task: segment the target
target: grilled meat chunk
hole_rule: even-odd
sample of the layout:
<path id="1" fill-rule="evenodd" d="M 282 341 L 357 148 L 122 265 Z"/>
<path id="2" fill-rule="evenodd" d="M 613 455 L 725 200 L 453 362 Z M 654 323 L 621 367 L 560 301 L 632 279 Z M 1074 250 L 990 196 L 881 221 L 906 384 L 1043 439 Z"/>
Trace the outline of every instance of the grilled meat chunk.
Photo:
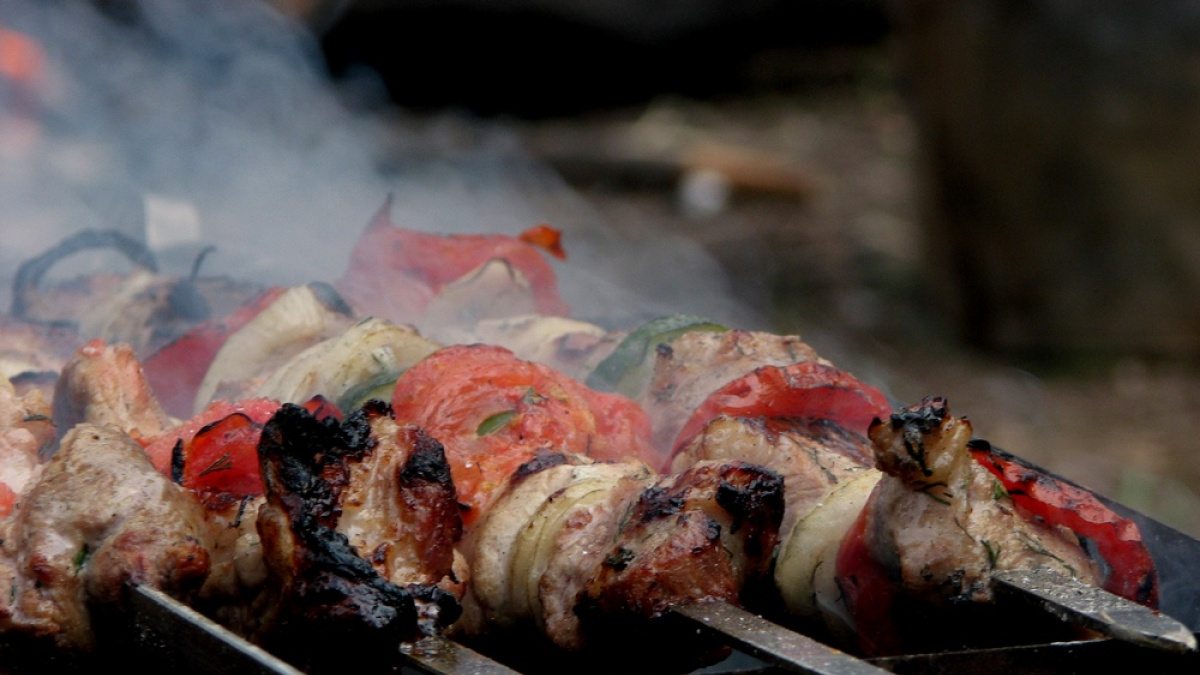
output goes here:
<path id="1" fill-rule="evenodd" d="M 163 434 L 179 423 L 163 411 L 150 388 L 137 358 L 129 345 L 122 343 L 108 345 L 96 338 L 82 346 L 64 367 L 55 391 L 54 406 L 54 418 L 63 434 L 78 423 L 115 426 L 136 438 L 149 439 Z"/>
<path id="2" fill-rule="evenodd" d="M 879 468 L 887 475 L 878 485 L 869 510 L 867 528 L 880 552 L 893 551 L 903 585 L 909 592 L 928 596 L 931 601 L 945 602 L 958 600 L 991 601 L 989 575 L 996 570 L 1048 567 L 1096 585 L 1103 579 L 1073 532 L 1022 518 L 997 480 L 972 457 L 967 447 L 972 428 L 968 420 L 951 416 L 943 399 L 926 399 L 922 404 L 905 409 L 873 427 L 870 432 Z"/>
<path id="3" fill-rule="evenodd" d="M 738 602 L 745 586 L 760 582 L 765 576 L 777 542 L 779 524 L 784 512 L 783 481 L 770 470 L 741 462 L 717 462 L 703 461 L 679 474 L 664 476 L 641 494 L 631 513 L 627 516 L 597 574 L 586 586 L 580 609 L 585 615 L 603 615 L 606 623 L 617 617 L 657 617 L 673 605 L 710 600 Z"/>
<path id="4" fill-rule="evenodd" d="M 843 540 L 836 562 L 842 615 L 856 634 L 860 647 L 869 654 L 893 653 L 918 645 L 935 648 L 987 644 L 989 640 L 1007 641 L 1016 632 L 1033 625 L 1042 637 L 1062 630 L 1051 618 L 1048 625 L 1030 616 L 997 621 L 990 577 L 999 570 L 1049 569 L 1100 587 L 1104 576 L 1075 533 L 1065 527 L 1023 515 L 1001 483 L 970 453 L 971 423 L 951 415 L 943 398 L 928 398 L 875 423 L 869 431 L 882 477 Z M 996 627 L 987 636 L 965 628 L 964 617 L 987 615 Z"/>
<path id="5" fill-rule="evenodd" d="M 116 428 L 82 424 L 71 430 L 63 439 L 59 452 L 48 462 L 39 479 L 22 494 L 11 516 L 0 525 L 0 579 L 11 591 L 0 597 L 0 631 L 14 631 L 49 640 L 63 648 L 88 649 L 94 642 L 92 612 L 94 607 L 119 605 L 123 588 L 130 584 L 147 584 L 186 598 L 202 585 L 210 569 L 201 508 L 186 492 L 155 471 L 138 444 Z"/>
<path id="6" fill-rule="evenodd" d="M 300 407 L 288 403 L 265 425 L 259 450 L 267 500 L 259 512 L 258 525 L 274 603 L 267 642 L 292 652 L 307 645 L 327 646 L 331 636 L 371 651 L 395 646 L 453 622 L 460 611 L 455 596 L 444 588 L 455 583 L 451 551 L 460 529 L 454 490 L 440 445 L 417 430 L 393 424 L 386 407 L 372 406 L 351 416 L 341 425 L 331 418 L 319 420 Z"/>
<path id="7" fill-rule="evenodd" d="M 739 460 L 771 468 L 784 480 L 785 511 L 780 528 L 780 539 L 786 540 L 797 521 L 809 513 L 828 492 L 841 483 L 872 469 L 858 458 L 870 452 L 869 440 L 824 420 L 806 420 L 771 418 L 745 418 L 720 416 L 709 423 L 703 432 L 673 458 L 672 469 L 677 472 L 702 460 Z"/>

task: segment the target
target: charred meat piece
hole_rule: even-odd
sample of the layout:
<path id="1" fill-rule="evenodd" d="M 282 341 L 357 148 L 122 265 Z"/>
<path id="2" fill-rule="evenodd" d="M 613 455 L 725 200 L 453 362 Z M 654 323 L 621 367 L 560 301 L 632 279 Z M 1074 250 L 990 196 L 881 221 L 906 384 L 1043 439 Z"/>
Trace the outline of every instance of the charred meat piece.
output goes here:
<path id="1" fill-rule="evenodd" d="M 741 462 L 704 462 L 673 476 L 662 476 L 639 496 L 632 510 L 623 518 L 614 540 L 578 599 L 575 610 L 580 618 L 581 629 L 590 644 L 602 645 L 619 643 L 637 647 L 643 654 L 654 645 L 670 644 L 669 654 L 687 653 L 697 666 L 726 654 L 725 648 L 709 644 L 692 632 L 677 632 L 654 621 L 672 607 L 709 602 L 754 603 L 765 589 L 766 574 L 777 542 L 779 524 L 784 510 L 782 480 L 770 470 Z"/>
<path id="2" fill-rule="evenodd" d="M 124 586 L 144 583 L 185 598 L 198 591 L 210 570 L 203 513 L 197 502 L 152 467 L 138 444 L 118 429 L 83 424 L 71 429 L 37 480 L 21 496 L 9 518 L 1 523 L 3 544 L 0 550 L 0 578 L 9 592 L 0 596 L 0 631 L 21 633 L 70 649 L 87 649 L 95 643 L 93 611 L 119 606 Z"/>
<path id="3" fill-rule="evenodd" d="M 770 470 L 742 462 L 705 462 L 696 464 L 680 474 L 665 476 L 641 494 L 600 568 L 598 575 L 588 584 L 582 602 L 585 614 L 597 612 L 608 617 L 619 616 L 656 617 L 673 605 L 710 600 L 738 602 L 744 586 L 764 579 L 777 542 L 779 523 L 784 513 L 783 481 Z"/>
<path id="4" fill-rule="evenodd" d="M 287 404 L 265 426 L 259 448 L 266 498 L 257 520 L 276 614 L 266 621 L 270 631 L 265 641 L 292 654 L 306 646 L 328 649 L 330 639 L 377 654 L 452 623 L 460 613 L 457 599 L 445 587 L 455 583 L 451 550 L 460 530 L 454 489 L 440 445 L 417 430 L 392 423 L 386 407 L 372 406 L 349 417 L 343 425 L 330 418 L 319 420 L 299 406 Z M 301 658 L 320 660 L 320 654 L 301 653 Z"/>

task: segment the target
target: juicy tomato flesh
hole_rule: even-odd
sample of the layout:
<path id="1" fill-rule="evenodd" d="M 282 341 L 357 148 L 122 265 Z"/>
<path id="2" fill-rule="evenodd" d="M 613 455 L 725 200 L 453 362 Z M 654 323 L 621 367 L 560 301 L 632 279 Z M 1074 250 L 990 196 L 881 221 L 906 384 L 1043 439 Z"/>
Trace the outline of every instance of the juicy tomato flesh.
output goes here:
<path id="1" fill-rule="evenodd" d="M 876 418 L 885 418 L 891 411 L 887 398 L 878 390 L 863 383 L 844 371 L 816 362 L 803 362 L 782 366 L 764 366 L 731 381 L 708 396 L 683 426 L 674 443 L 675 453 L 683 448 L 715 418 L 721 415 L 750 418 L 805 418 L 829 420 L 852 432 L 865 434 L 870 423 Z"/>
<path id="2" fill-rule="evenodd" d="M 560 232 L 545 225 L 536 226 L 516 237 L 501 235 L 445 235 L 409 230 L 395 226 L 390 220 L 390 198 L 370 224 L 352 251 L 349 268 L 334 286 L 361 313 L 371 314 L 398 321 L 413 321 L 419 319 L 430 300 L 440 289 L 493 259 L 502 258 L 523 274 L 532 287 L 539 314 L 565 316 L 570 310 L 558 293 L 555 273 L 542 253 L 564 258 Z"/>
<path id="3" fill-rule="evenodd" d="M 1154 561 L 1142 538 L 1136 523 L 1115 513 L 1091 492 L 1062 481 L 997 449 L 982 441 L 973 441 L 969 447 L 974 458 L 997 478 L 1008 492 L 1014 504 L 1025 518 L 1039 518 L 1052 525 L 1059 525 L 1093 541 L 1100 555 L 1111 568 L 1103 586 L 1110 592 L 1150 607 L 1158 607 L 1158 580 Z"/>
<path id="4" fill-rule="evenodd" d="M 396 420 L 415 423 L 443 444 L 464 513 L 464 525 L 468 526 L 483 513 L 494 492 L 521 466 L 544 452 L 581 453 L 599 460 L 617 461 L 631 459 L 651 463 L 660 462 L 652 450 L 650 420 L 637 404 L 621 396 L 596 392 L 571 378 L 541 364 L 521 360 L 505 348 L 483 345 L 458 345 L 439 350 L 405 372 L 397 382 L 392 402 Z"/>

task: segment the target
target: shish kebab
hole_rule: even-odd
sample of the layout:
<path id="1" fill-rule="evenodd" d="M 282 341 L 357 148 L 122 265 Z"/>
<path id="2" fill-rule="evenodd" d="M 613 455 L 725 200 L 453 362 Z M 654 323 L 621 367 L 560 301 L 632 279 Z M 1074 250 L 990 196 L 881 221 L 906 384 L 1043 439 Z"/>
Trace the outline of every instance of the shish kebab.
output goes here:
<path id="1" fill-rule="evenodd" d="M 658 384 L 652 387 L 654 400 L 648 400 L 644 397 L 638 399 L 649 409 L 653 409 L 657 402 L 668 401 L 665 415 L 657 415 L 655 421 L 655 435 L 662 436 L 671 433 L 682 408 L 685 411 L 697 402 L 678 395 L 679 389 L 686 389 L 689 385 L 701 393 L 713 385 L 713 378 L 725 368 L 738 368 L 746 365 L 722 364 L 720 358 L 707 358 L 708 353 L 702 348 L 699 358 L 692 354 L 676 360 L 675 369 L 681 371 L 684 376 L 668 375 L 669 381 L 666 385 Z M 415 236 L 391 225 L 387 218 L 387 210 L 385 206 L 364 236 L 362 243 L 355 251 L 355 258 L 372 257 L 374 264 L 354 267 L 340 282 L 342 288 L 353 288 L 354 284 L 350 283 L 354 271 L 370 268 L 397 268 L 406 270 L 413 267 L 413 246 L 396 246 L 397 240 L 406 240 Z M 484 263 L 474 273 L 466 276 L 469 281 L 457 283 L 453 293 L 442 293 L 447 297 L 463 296 L 479 298 L 506 297 L 511 301 L 522 294 L 511 292 L 511 269 L 509 273 L 510 286 L 503 284 L 490 287 L 490 293 L 479 293 L 477 289 L 481 286 L 488 288 L 487 284 L 478 283 L 487 275 L 490 264 Z M 797 360 L 816 360 L 815 354 L 796 338 L 782 338 L 779 345 L 772 345 L 771 349 L 763 352 L 748 351 L 761 357 L 766 352 L 774 350 L 767 358 L 771 363 L 784 363 Z M 562 304 L 556 300 L 552 285 L 543 282 L 534 285 L 533 302 L 526 303 L 539 307 L 553 307 Z M 577 324 L 567 324 L 564 333 L 552 341 L 564 346 L 573 337 L 582 337 L 584 344 L 596 334 L 585 328 L 581 331 Z M 475 325 L 480 326 L 490 323 L 490 334 L 485 335 L 490 339 L 502 338 L 506 329 L 505 320 L 501 319 L 498 326 L 496 321 L 482 321 Z M 535 319 L 517 320 L 517 340 L 527 339 L 531 322 L 535 332 L 539 321 Z M 476 316 L 485 311 L 480 303 L 459 302 L 470 310 L 459 310 L 458 315 Z M 588 352 L 577 343 L 566 348 L 557 350 L 557 354 L 568 353 L 571 359 L 578 361 L 580 352 Z M 427 311 L 425 318 L 435 325 L 439 324 L 438 318 L 446 316 L 448 311 Z M 552 278 L 549 274 L 533 267 L 528 278 Z M 547 340 L 539 342 L 535 339 L 532 346 L 535 351 L 545 352 Z M 387 275 L 371 274 L 366 277 L 377 284 Z M 371 293 L 361 297 L 368 301 L 387 296 L 376 293 Z M 387 257 L 396 255 L 399 250 L 401 257 L 408 256 L 408 261 L 397 261 Z M 739 345 L 736 339 L 732 341 L 740 353 L 746 352 L 745 345 Z M 564 324 L 554 319 L 549 321 L 561 331 Z M 884 407 L 877 402 L 875 412 L 884 412 Z M 1141 542 L 1130 542 L 1130 548 L 1136 549 Z M 1152 576 L 1153 572 L 1143 570 L 1142 577 Z M 672 396 L 664 396 L 662 392 L 669 388 Z M 374 307 L 379 312 L 387 312 L 388 308 Z M 1123 589 L 1128 596 L 1133 594 L 1133 589 Z M 676 331 L 680 330 L 680 325 L 666 328 Z M 520 268 L 528 269 L 531 262 L 526 262 Z M 859 393 L 870 388 L 856 387 Z M 705 371 L 703 375 L 697 376 L 699 370 Z M 1124 564 L 1134 564 L 1130 561 L 1120 561 Z M 670 403 L 671 398 L 681 402 Z M 663 446 L 661 437 L 658 446 Z M 770 335 L 769 340 L 778 339 Z M 729 345 L 718 340 L 719 344 Z M 607 364 L 601 364 L 600 370 Z"/>
<path id="2" fill-rule="evenodd" d="M 145 395 L 148 389 L 130 366 L 134 364 L 129 350 L 118 345 L 109 350 L 100 343 L 89 343 L 64 370 L 64 375 L 55 392 L 56 416 L 70 423 L 85 420 L 108 423 L 114 423 L 143 440 L 171 424 L 167 416 L 149 403 Z M 244 540 L 246 500 L 230 499 L 230 493 L 218 495 L 202 492 L 207 517 L 217 521 L 218 539 L 230 540 L 218 549 L 219 555 L 214 555 L 214 564 L 235 570 L 234 578 L 246 576 L 242 568 L 247 557 L 241 549 Z M 245 428 L 244 421 L 256 412 L 247 409 L 256 406 L 239 406 L 236 413 L 212 423 L 212 416 L 190 423 L 191 431 L 202 425 L 210 437 L 215 434 L 214 425 L 231 426 L 235 429 L 223 429 L 222 434 Z M 59 457 L 73 456 L 74 444 L 67 442 Z M 212 594 L 207 589 L 214 584 L 207 584 L 199 597 L 203 598 Z M 161 458 L 161 454 L 156 455 L 154 443 L 149 443 L 150 455 Z M 96 546 L 85 541 L 79 550 L 85 551 Z M 236 504 L 236 517 L 226 513 Z M 182 467 L 175 479 L 184 482 Z M 219 616 L 225 608 L 219 607 L 215 611 Z M 305 297 L 307 289 L 302 289 L 299 294 Z M 638 472 L 646 473 L 645 467 L 639 467 Z M 202 478 L 206 471 L 201 471 L 197 478 Z M 233 557 L 233 561 L 219 559 Z M 203 486 L 192 484 L 193 489 Z M 121 400 L 127 393 L 130 398 Z M 63 640 L 72 641 L 68 635 Z"/>

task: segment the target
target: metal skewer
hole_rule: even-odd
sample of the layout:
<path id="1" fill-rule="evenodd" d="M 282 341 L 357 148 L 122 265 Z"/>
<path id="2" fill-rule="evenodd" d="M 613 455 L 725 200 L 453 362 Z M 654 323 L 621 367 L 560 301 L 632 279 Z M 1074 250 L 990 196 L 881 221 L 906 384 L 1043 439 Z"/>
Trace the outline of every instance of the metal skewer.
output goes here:
<path id="1" fill-rule="evenodd" d="M 457 643 L 442 637 L 427 637 L 414 644 L 401 647 L 400 652 L 417 669 L 431 675 L 520 675 L 517 671 Z"/>
<path id="2" fill-rule="evenodd" d="M 181 672 L 201 672 L 222 675 L 303 675 L 299 670 L 228 630 L 185 604 L 156 589 L 140 586 L 131 589 L 129 596 L 134 624 L 134 638 L 138 646 L 153 650 L 160 658 L 169 659 L 171 666 L 181 668 Z"/>
<path id="3" fill-rule="evenodd" d="M 178 662 L 186 672 L 216 673 L 222 675 L 304 675 L 299 670 L 244 639 L 172 597 L 153 588 L 137 587 L 130 591 L 134 621 L 135 639 L 139 646 L 153 649 L 160 655 Z M 454 642 L 441 637 L 428 637 L 410 645 L 402 645 L 398 650 L 401 660 L 414 669 L 432 675 L 519 675 L 517 671 Z"/>
<path id="4" fill-rule="evenodd" d="M 1110 637 L 1142 646 L 1182 653 L 1197 650 L 1196 637 L 1188 627 L 1171 617 L 1065 575 L 1045 570 L 1014 570 L 996 573 L 992 578 L 997 595 L 1018 598 L 1067 621 L 1099 632 Z"/>
<path id="5" fill-rule="evenodd" d="M 754 614 L 723 602 L 714 602 L 673 608 L 669 614 L 715 636 L 748 653 L 790 671 L 818 675 L 878 675 L 886 671 L 862 660 L 764 619 Z"/>

